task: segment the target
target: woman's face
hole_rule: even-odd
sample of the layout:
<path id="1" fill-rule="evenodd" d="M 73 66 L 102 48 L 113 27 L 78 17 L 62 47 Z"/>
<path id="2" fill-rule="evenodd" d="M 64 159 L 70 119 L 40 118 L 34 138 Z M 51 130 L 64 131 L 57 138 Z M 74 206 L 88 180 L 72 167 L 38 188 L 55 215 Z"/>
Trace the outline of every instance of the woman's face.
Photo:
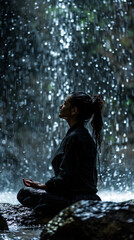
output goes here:
<path id="1" fill-rule="evenodd" d="M 64 103 L 60 105 L 60 110 L 59 117 L 67 120 L 68 119 L 71 117 L 71 110 L 70 103 L 69 98 L 70 100 L 70 95 L 68 95 L 65 100 Z"/>

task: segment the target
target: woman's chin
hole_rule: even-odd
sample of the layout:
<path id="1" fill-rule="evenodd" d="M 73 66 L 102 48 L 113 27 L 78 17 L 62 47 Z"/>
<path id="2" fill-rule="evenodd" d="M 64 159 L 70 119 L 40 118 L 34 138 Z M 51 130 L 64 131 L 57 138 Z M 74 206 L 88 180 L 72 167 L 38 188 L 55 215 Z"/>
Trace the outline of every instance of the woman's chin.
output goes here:
<path id="1" fill-rule="evenodd" d="M 67 120 L 66 119 L 68 118 L 66 117 L 61 114 L 59 114 L 59 118 Z"/>
<path id="2" fill-rule="evenodd" d="M 60 118 L 64 119 L 64 115 L 63 117 L 62 114 L 59 114 L 59 118 Z"/>

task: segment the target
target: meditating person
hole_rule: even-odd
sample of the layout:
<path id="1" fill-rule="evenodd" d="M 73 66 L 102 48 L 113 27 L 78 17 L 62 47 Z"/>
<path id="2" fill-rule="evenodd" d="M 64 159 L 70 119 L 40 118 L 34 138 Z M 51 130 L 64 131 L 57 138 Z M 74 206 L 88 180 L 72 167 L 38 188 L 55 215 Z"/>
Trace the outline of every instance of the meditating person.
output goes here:
<path id="1" fill-rule="evenodd" d="M 66 135 L 63 139 L 53 158 L 52 163 L 55 175 L 49 180 L 44 184 L 39 183 L 32 180 L 27 180 L 23 179 L 24 185 L 27 186 L 19 191 L 17 197 L 20 203 L 27 207 L 33 208 L 36 212 L 40 211 L 45 214 L 50 211 L 53 212 L 57 212 L 75 202 L 81 200 L 101 200 L 97 193 L 97 178 L 96 161 L 98 149 L 100 148 L 101 142 L 101 132 L 103 124 L 102 117 L 102 111 L 104 103 L 102 95 L 95 95 L 92 99 L 90 95 L 83 92 L 74 92 L 67 96 L 63 104 L 60 105 L 60 110 L 59 117 L 66 120 L 70 127 Z M 91 124 L 93 128 L 93 138 L 86 127 L 86 125 L 89 120 L 91 120 Z"/>

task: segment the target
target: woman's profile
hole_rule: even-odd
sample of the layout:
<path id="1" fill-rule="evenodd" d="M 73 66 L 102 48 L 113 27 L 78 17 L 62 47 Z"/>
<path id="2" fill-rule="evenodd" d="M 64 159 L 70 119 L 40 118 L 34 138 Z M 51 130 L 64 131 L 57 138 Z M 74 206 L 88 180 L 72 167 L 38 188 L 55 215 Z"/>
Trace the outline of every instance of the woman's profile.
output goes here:
<path id="1" fill-rule="evenodd" d="M 102 119 L 102 111 L 104 103 L 102 95 L 95 95 L 93 98 L 89 95 L 83 92 L 74 92 L 67 96 L 64 102 L 60 107 L 59 117 L 66 120 L 70 127 L 66 135 L 63 139 L 53 158 L 52 163 L 53 168 L 55 173 L 53 177 L 45 183 L 41 184 L 32 180 L 27 180 L 23 179 L 24 185 L 27 186 L 19 191 L 17 197 L 20 203 L 27 207 L 33 208 L 35 211 L 49 214 L 50 210 L 52 213 L 57 212 L 75 202 L 81 200 L 101 200 L 97 193 L 97 175 L 96 164 L 97 150 L 101 143 L 101 132 L 103 124 Z M 93 128 L 94 140 L 86 127 L 86 123 L 91 119 L 91 124 Z"/>

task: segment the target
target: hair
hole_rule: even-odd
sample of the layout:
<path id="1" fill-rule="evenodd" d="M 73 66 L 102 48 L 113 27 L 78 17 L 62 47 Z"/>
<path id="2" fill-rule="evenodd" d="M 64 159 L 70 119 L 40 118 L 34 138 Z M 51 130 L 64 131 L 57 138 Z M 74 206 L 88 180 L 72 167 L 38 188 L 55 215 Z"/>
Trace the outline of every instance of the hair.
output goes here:
<path id="1" fill-rule="evenodd" d="M 93 135 L 95 139 L 97 149 L 99 149 L 100 151 L 102 139 L 102 130 L 103 124 L 102 115 L 102 111 L 104 104 L 103 96 L 98 94 L 99 95 L 95 95 L 93 98 L 89 95 L 83 92 L 73 92 L 70 94 L 70 98 L 69 100 L 71 104 L 71 108 L 75 106 L 78 108 L 78 113 L 79 111 L 78 118 L 79 122 L 85 125 L 86 124 L 87 124 L 89 120 L 91 120 L 91 124 L 93 128 Z"/>

